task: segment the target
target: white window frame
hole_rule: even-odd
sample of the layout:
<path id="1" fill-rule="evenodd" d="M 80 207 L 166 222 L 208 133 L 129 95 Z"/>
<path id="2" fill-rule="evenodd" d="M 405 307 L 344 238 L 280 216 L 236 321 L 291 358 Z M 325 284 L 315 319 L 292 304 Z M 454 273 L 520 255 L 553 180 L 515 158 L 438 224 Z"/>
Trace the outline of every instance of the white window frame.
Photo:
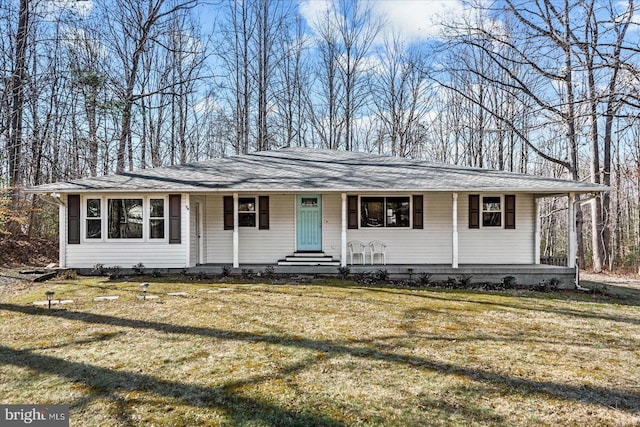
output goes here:
<path id="1" fill-rule="evenodd" d="M 363 194 L 358 196 L 358 229 L 367 230 L 403 230 L 412 229 L 413 225 L 413 197 L 408 194 Z M 385 224 L 381 227 L 370 227 L 362 226 L 362 198 L 384 198 L 383 213 Z M 408 214 L 409 218 L 409 222 L 408 226 L 392 226 L 390 227 L 386 225 L 387 217 L 386 206 L 387 198 L 408 198 L 409 202 Z"/>
<path id="2" fill-rule="evenodd" d="M 480 228 L 485 228 L 488 230 L 493 230 L 504 229 L 504 215 L 505 217 L 504 209 L 505 211 L 504 194 L 481 194 L 480 197 L 480 219 L 479 217 Z M 495 197 L 500 199 L 500 225 L 496 226 L 484 225 L 484 212 L 498 212 L 497 210 L 493 211 L 487 210 L 489 211 L 484 210 L 484 197 Z"/>
<path id="3" fill-rule="evenodd" d="M 103 241 L 104 237 L 104 202 L 101 196 L 95 197 L 90 197 L 88 196 L 82 200 L 81 209 L 82 213 L 81 216 L 84 216 L 82 223 L 81 231 L 83 240 L 85 240 L 88 242 L 98 242 Z M 98 220 L 100 221 L 100 237 L 96 238 L 91 238 L 87 236 L 88 228 L 88 221 L 96 221 Z M 89 200 L 98 200 L 100 204 L 100 209 L 98 217 L 88 217 L 88 204 Z"/>
<path id="4" fill-rule="evenodd" d="M 85 243 L 89 244 L 103 242 L 115 243 L 117 242 L 159 244 L 169 243 L 169 235 L 168 194 L 147 195 L 133 194 L 112 194 L 88 195 L 81 196 L 81 243 Z M 142 199 L 143 219 L 142 238 L 108 238 L 108 199 Z M 151 199 L 162 199 L 164 207 L 164 238 L 150 238 L 150 221 Z M 92 199 L 99 199 L 101 206 L 101 238 L 87 238 L 87 219 L 99 219 L 97 218 L 87 218 L 87 202 Z"/>
<path id="5" fill-rule="evenodd" d="M 147 201 L 147 206 L 145 211 L 147 218 L 142 220 L 146 225 L 146 231 L 148 232 L 148 236 L 146 240 L 151 243 L 162 242 L 167 242 L 168 240 L 169 227 L 168 210 L 168 196 L 148 196 Z M 162 238 L 151 238 L 151 219 L 160 219 L 160 217 L 151 217 L 151 200 L 163 200 L 163 218 L 162 216 L 164 230 Z M 144 231 L 143 233 L 143 239 L 144 237 Z M 144 200 L 143 203 L 144 206 Z"/>
<path id="6" fill-rule="evenodd" d="M 238 227 L 246 229 L 257 229 L 259 224 L 258 225 L 259 220 L 258 213 L 258 196 L 238 196 Z M 240 224 L 240 216 L 243 214 L 250 214 L 251 212 L 254 216 L 254 226 L 248 226 Z M 246 211 L 240 210 L 241 200 L 244 199 L 253 199 L 254 211 Z"/>

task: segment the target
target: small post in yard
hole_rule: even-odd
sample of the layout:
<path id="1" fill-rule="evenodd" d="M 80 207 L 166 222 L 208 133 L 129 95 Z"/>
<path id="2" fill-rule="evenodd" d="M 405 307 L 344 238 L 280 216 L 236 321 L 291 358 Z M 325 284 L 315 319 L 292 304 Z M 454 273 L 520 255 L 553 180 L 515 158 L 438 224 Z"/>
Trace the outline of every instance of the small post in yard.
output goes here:
<path id="1" fill-rule="evenodd" d="M 55 293 L 54 291 L 48 290 L 50 291 L 46 291 L 45 294 L 47 298 L 48 302 L 48 309 L 51 309 L 51 305 L 53 296 Z"/>
<path id="2" fill-rule="evenodd" d="M 144 282 L 140 284 L 142 285 L 141 286 L 143 291 L 143 300 L 146 300 L 146 295 L 149 285 L 149 283 L 148 282 Z"/>

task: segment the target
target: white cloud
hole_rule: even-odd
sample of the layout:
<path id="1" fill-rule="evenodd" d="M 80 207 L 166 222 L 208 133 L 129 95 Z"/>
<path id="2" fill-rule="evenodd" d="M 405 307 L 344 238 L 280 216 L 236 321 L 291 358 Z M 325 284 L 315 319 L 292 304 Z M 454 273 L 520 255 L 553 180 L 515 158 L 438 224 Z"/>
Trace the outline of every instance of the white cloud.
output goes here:
<path id="1" fill-rule="evenodd" d="M 409 42 L 438 38 L 442 32 L 442 23 L 458 19 L 468 12 L 461 0 L 372 0 L 370 4 L 374 19 L 380 20 L 384 25 L 378 38 L 380 41 L 393 33 L 404 41 Z M 301 0 L 299 7 L 299 11 L 309 26 L 313 28 L 315 23 L 319 22 L 326 12 L 333 9 L 335 1 L 329 0 Z"/>
<path id="2" fill-rule="evenodd" d="M 454 0 L 436 0 L 432 1 L 416 0 L 379 0 L 372 3 L 374 13 L 386 23 L 382 33 L 394 33 L 399 36 L 405 41 L 410 42 L 425 40 L 439 37 L 442 31 L 442 23 L 453 20 L 463 15 L 465 11 L 462 1 Z"/>
<path id="3" fill-rule="evenodd" d="M 314 23 L 318 21 L 327 11 L 332 9 L 332 1 L 328 0 L 304 0 L 300 2 L 299 9 L 301 15 L 306 21 L 309 26 L 313 27 Z"/>

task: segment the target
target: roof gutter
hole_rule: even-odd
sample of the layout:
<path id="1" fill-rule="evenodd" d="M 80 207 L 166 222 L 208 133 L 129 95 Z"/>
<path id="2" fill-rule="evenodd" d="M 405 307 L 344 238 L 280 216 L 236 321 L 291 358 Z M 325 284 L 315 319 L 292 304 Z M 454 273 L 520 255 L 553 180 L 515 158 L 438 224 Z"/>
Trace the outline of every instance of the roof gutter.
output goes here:
<path id="1" fill-rule="evenodd" d="M 612 191 L 611 187 L 602 186 L 598 188 L 582 188 L 570 187 L 560 190 L 556 189 L 526 188 L 508 188 L 502 187 L 480 188 L 446 188 L 442 189 L 426 188 L 404 188 L 396 189 L 374 188 L 275 188 L 271 189 L 261 188 L 242 188 L 174 189 L 145 188 L 133 189 L 105 189 L 101 188 L 87 189 L 58 189 L 51 193 L 51 189 L 45 190 L 30 189 L 24 190 L 34 194 L 44 194 L 48 193 L 59 195 L 59 193 L 117 193 L 121 194 L 145 192 L 150 193 L 180 193 L 203 194 L 249 193 L 276 193 L 285 194 L 308 193 L 408 193 L 423 192 L 446 193 L 473 193 L 477 192 L 486 193 L 536 193 L 536 198 L 549 197 L 560 197 L 572 192 L 578 194 L 592 194 Z"/>

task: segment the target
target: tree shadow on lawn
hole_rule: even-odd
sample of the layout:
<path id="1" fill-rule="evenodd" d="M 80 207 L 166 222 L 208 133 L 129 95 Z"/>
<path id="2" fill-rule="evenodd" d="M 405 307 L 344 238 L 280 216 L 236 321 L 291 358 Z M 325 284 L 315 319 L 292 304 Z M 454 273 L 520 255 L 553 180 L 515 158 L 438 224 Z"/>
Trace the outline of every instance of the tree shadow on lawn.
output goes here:
<path id="1" fill-rule="evenodd" d="M 277 336 L 211 328 L 197 327 L 95 314 L 86 312 L 68 311 L 55 311 L 4 303 L 0 303 L 0 309 L 32 315 L 59 317 L 94 324 L 101 324 L 140 329 L 146 329 L 170 333 L 208 337 L 217 339 L 271 344 L 352 356 L 353 357 L 397 363 L 453 375 L 461 375 L 476 381 L 486 381 L 510 387 L 516 392 L 524 395 L 541 394 L 571 401 L 593 404 L 635 412 L 640 411 L 640 396 L 627 390 L 619 390 L 587 385 L 575 385 L 563 384 L 550 381 L 538 381 L 512 377 L 502 374 L 480 369 L 474 369 L 447 363 L 435 361 L 426 358 L 404 355 L 364 346 L 348 346 L 329 341 Z M 265 411 L 272 411 L 285 420 L 299 415 L 257 401 L 246 403 L 259 406 L 266 406 Z M 11 363 L 16 358 L 5 356 L 18 351 L 7 347 L 0 347 L 0 363 Z M 39 364 L 39 356 L 26 353 L 24 363 L 35 364 L 35 369 L 47 367 Z M 303 415 L 310 417 L 310 424 L 316 421 L 326 423 L 336 421 L 327 419 L 316 419 L 309 415 Z M 182 387 L 198 387 L 174 383 L 168 385 Z M 103 368 L 95 368 L 104 370 L 104 374 L 113 372 Z M 229 398 L 245 399 L 238 396 L 229 396 Z M 212 391 L 205 388 L 204 392 Z"/>
<path id="2" fill-rule="evenodd" d="M 614 283 L 607 283 L 598 281 L 586 280 L 580 280 L 580 285 L 593 293 L 604 292 L 605 295 L 615 298 L 615 303 L 630 305 L 640 305 L 640 289 L 636 289 L 631 287 L 619 285 Z"/>
<path id="3" fill-rule="evenodd" d="M 274 376 L 263 376 L 227 384 L 221 387 L 208 387 L 165 380 L 139 373 L 113 370 L 89 364 L 74 362 L 51 356 L 36 354 L 30 351 L 18 350 L 0 345 L 0 363 L 22 367 L 41 372 L 64 377 L 73 382 L 83 384 L 90 388 L 91 395 L 79 399 L 71 407 L 82 407 L 96 399 L 107 398 L 115 402 L 116 406 L 115 416 L 122 421 L 130 422 L 128 406 L 116 392 L 123 391 L 138 391 L 176 399 L 192 406 L 220 408 L 230 415 L 235 425 L 252 421 L 261 421 L 271 425 L 330 426 L 341 426 L 345 423 L 326 416 L 285 409 L 265 401 L 242 396 L 236 391 L 245 385 L 274 378 Z M 285 368 L 279 376 L 285 376 L 308 367 L 311 362 L 306 360 Z"/>
<path id="4" fill-rule="evenodd" d="M 457 294 L 463 292 L 459 290 L 426 289 L 422 292 L 409 291 L 391 288 L 365 288 L 371 291 L 398 295 L 411 296 L 421 298 L 452 302 L 451 301 L 492 306 L 536 312 L 543 312 L 578 317 L 598 319 L 617 322 L 635 324 L 640 324 L 640 317 L 636 318 L 621 316 L 614 316 L 582 310 L 570 310 L 556 309 L 538 306 L 532 307 L 526 304 L 517 303 L 517 298 L 531 299 L 532 295 L 522 296 L 521 297 L 502 293 L 496 293 L 492 294 L 481 292 L 466 292 L 466 295 L 485 295 L 510 296 L 514 298 L 514 303 L 510 304 L 509 303 L 468 299 L 456 298 Z M 598 303 L 602 303 L 602 301 L 595 301 L 592 299 L 577 299 L 581 302 Z M 438 292 L 447 295 L 452 295 L 452 297 L 437 296 Z M 555 298 L 567 302 L 571 302 L 571 299 L 561 298 Z M 548 298 L 542 298 L 541 301 L 545 301 Z"/>

